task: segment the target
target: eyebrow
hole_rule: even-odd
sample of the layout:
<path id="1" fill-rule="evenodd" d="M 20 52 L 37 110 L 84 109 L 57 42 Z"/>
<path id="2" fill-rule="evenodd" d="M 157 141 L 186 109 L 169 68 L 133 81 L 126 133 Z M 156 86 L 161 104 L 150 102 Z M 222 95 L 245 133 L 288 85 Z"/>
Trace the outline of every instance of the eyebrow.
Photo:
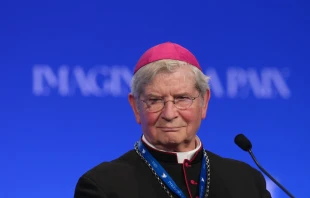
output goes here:
<path id="1" fill-rule="evenodd" d="M 182 92 L 180 93 L 172 95 L 175 96 L 190 96 L 193 95 L 187 92 Z"/>
<path id="2" fill-rule="evenodd" d="M 182 93 L 173 94 L 174 97 L 183 96 L 189 96 L 194 95 L 189 93 L 190 92 L 180 92 Z M 149 94 L 144 95 L 147 97 L 157 97 L 161 98 L 165 96 L 161 96 L 156 94 L 151 93 Z"/>
<path id="3" fill-rule="evenodd" d="M 147 94 L 144 96 L 149 97 L 164 97 L 156 94 L 149 93 L 151 94 Z"/>

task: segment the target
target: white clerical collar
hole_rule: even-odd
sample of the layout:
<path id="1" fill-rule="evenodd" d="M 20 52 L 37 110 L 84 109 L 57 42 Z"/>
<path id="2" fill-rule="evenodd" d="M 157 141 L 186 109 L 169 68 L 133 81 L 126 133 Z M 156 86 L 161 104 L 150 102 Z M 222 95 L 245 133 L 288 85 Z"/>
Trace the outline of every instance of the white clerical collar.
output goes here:
<path id="1" fill-rule="evenodd" d="M 183 163 L 185 159 L 189 160 L 193 159 L 192 158 L 195 154 L 200 148 L 201 146 L 201 142 L 197 135 L 196 138 L 196 140 L 198 144 L 194 150 L 185 152 L 169 152 L 172 153 L 176 154 L 178 162 L 178 163 L 182 164 Z M 167 152 L 168 151 L 161 150 L 155 147 L 149 142 L 146 139 L 144 135 L 143 134 L 142 139 L 147 145 L 156 150 L 163 152 Z"/>

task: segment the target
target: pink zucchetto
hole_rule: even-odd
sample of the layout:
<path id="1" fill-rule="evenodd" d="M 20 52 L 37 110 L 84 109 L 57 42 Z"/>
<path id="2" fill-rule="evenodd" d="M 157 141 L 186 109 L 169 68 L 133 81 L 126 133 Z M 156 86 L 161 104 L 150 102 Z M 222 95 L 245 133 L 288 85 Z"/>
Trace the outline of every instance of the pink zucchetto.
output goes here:
<path id="1" fill-rule="evenodd" d="M 164 59 L 177 60 L 185 62 L 190 64 L 196 67 L 201 70 L 202 70 L 195 56 L 187 49 L 178 44 L 170 42 L 164 42 L 166 43 L 159 44 L 148 49 L 140 58 L 136 65 L 134 70 L 134 74 L 141 68 L 146 65 L 153 62 Z"/>

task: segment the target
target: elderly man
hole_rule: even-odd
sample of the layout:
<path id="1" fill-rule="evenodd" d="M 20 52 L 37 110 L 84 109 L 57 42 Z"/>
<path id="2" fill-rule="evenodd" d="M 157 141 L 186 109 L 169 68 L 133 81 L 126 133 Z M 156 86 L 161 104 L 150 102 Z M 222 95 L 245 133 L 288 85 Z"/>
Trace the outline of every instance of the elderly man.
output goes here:
<path id="1" fill-rule="evenodd" d="M 155 46 L 146 51 L 139 60 L 135 67 L 131 90 L 128 98 L 137 122 L 142 128 L 142 138 L 137 141 L 132 150 L 112 161 L 102 163 L 88 171 L 79 179 L 75 191 L 75 198 L 163 198 L 167 197 L 214 198 L 270 198 L 270 194 L 266 189 L 266 183 L 262 174 L 245 163 L 230 159 L 223 158 L 205 149 L 202 142 L 196 134 L 203 119 L 205 119 L 210 98 L 209 78 L 204 75 L 196 58 L 190 51 L 175 43 L 167 42 Z"/>

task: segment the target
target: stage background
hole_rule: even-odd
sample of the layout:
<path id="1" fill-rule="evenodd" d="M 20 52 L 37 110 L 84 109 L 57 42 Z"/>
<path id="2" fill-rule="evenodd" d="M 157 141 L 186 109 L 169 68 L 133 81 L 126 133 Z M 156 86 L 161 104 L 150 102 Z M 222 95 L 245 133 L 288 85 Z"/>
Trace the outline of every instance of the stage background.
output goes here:
<path id="1" fill-rule="evenodd" d="M 103 161 L 112 160 L 130 149 L 141 134 L 140 127 L 136 123 L 127 100 L 127 96 L 134 66 L 141 54 L 150 47 L 156 44 L 168 41 L 177 42 L 192 51 L 197 57 L 206 73 L 210 75 L 212 93 L 207 119 L 203 122 L 199 135 L 206 148 L 223 156 L 238 159 L 255 166 L 249 155 L 238 148 L 233 141 L 236 134 L 243 133 L 251 139 L 254 146 L 253 150 L 262 165 L 297 197 L 309 197 L 309 124 L 309 43 L 310 28 L 309 1 L 268 0 L 206 1 L 96 1 L 40 1 L 2 1 L 0 8 L 0 67 L 1 96 L 0 125 L 1 163 L 0 197 L 61 198 L 72 197 L 77 180 L 84 172 Z M 286 198 L 283 193 L 267 179 L 269 189 L 275 198 Z"/>

